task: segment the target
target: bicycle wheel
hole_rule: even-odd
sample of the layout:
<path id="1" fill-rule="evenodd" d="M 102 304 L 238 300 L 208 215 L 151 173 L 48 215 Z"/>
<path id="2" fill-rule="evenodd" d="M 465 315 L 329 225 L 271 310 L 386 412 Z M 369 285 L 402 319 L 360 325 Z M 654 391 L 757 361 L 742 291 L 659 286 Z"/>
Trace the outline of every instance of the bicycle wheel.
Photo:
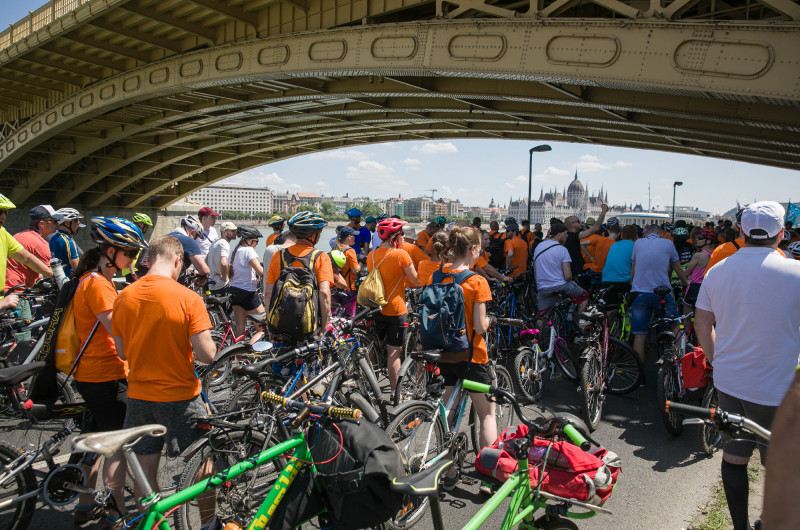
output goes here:
<path id="1" fill-rule="evenodd" d="M 422 350 L 419 341 L 419 323 L 415 321 L 409 325 L 404 341 L 403 350 L 403 354 L 404 358 L 408 358 L 410 353 Z"/>
<path id="2" fill-rule="evenodd" d="M 579 361 L 577 357 L 563 338 L 557 337 L 554 343 L 554 355 L 559 368 L 567 379 L 573 382 L 578 382 L 578 371 Z"/>
<path id="3" fill-rule="evenodd" d="M 581 371 L 580 386 L 582 398 L 582 418 L 590 430 L 594 431 L 598 426 L 602 413 L 603 398 L 602 371 L 600 360 L 600 353 L 597 352 L 594 345 L 590 345 L 586 347 L 590 349 L 583 362 Z"/>
<path id="4" fill-rule="evenodd" d="M 386 374 L 386 353 L 376 336 L 370 331 L 360 328 L 353 328 L 353 334 L 358 340 L 361 346 L 367 353 L 366 357 L 371 363 L 376 374 Z"/>
<path id="5" fill-rule="evenodd" d="M 542 371 L 542 360 L 538 350 L 538 346 L 534 344 L 534 348 L 523 347 L 518 350 L 513 360 L 512 370 L 510 370 L 511 375 L 514 386 L 529 402 L 539 402 L 542 396 L 544 384 Z"/>
<path id="6" fill-rule="evenodd" d="M 665 411 L 667 400 L 674 401 L 678 396 L 678 385 L 677 376 L 672 365 L 663 365 L 658 369 L 657 376 L 657 392 L 660 415 L 663 423 L 667 431 L 673 436 L 678 436 L 683 432 L 682 417 L 680 414 Z"/>
<path id="7" fill-rule="evenodd" d="M 398 373 L 398 380 L 392 405 L 396 406 L 405 401 L 416 399 L 421 399 L 424 397 L 430 374 L 426 369 L 426 362 L 414 359 L 409 356 L 404 360 Z"/>
<path id="8" fill-rule="evenodd" d="M 496 404 L 495 414 L 497 425 L 497 433 L 499 434 L 512 425 L 514 418 L 514 411 L 511 403 Z M 492 386 L 505 390 L 513 394 L 512 375 L 504 366 L 496 365 L 492 369 L 494 373 Z M 471 408 L 469 417 L 471 441 L 473 449 L 477 455 L 481 448 L 480 443 L 479 423 L 474 406 Z"/>
<path id="9" fill-rule="evenodd" d="M 235 422 L 241 421 L 250 417 L 254 408 L 263 408 L 260 398 L 261 391 L 271 391 L 283 396 L 283 387 L 286 382 L 281 378 L 273 374 L 261 373 L 258 378 L 258 382 L 248 378 L 232 391 L 230 396 L 220 410 L 221 413 L 227 413 L 238 412 L 238 414 L 232 414 L 226 417 L 228 421 Z"/>
<path id="10" fill-rule="evenodd" d="M 202 371 L 203 384 L 205 388 L 211 388 L 220 386 L 230 377 L 233 364 L 234 352 L 230 353 L 202 368 L 198 368 L 198 374 Z M 217 354 L 233 345 L 233 338 L 231 334 L 218 331 L 212 331 L 211 336 L 217 348 Z M 244 344 L 240 347 L 247 348 Z"/>
<path id="11" fill-rule="evenodd" d="M 197 498 L 181 506 L 174 515 L 177 530 L 200 530 L 203 523 L 208 523 L 215 514 L 222 525 L 234 520 L 247 521 L 252 520 L 263 499 L 272 487 L 280 472 L 286 464 L 286 460 L 281 457 L 226 481 L 218 487 L 207 491 Z M 244 430 L 223 433 L 211 439 L 190 459 L 178 481 L 178 488 L 182 490 L 214 474 L 220 473 L 237 463 L 254 456 L 275 445 L 277 441 L 274 437 L 268 440 L 265 435 L 257 431 Z"/>
<path id="12" fill-rule="evenodd" d="M 535 527 L 542 530 L 579 530 L 578 526 L 570 520 L 555 516 L 543 516 L 535 520 Z"/>
<path id="13" fill-rule="evenodd" d="M 722 439 L 718 427 L 713 423 L 705 423 L 699 428 L 698 436 L 702 452 L 708 455 L 711 455 L 718 451 L 722 444 Z M 713 384 L 709 384 L 704 395 L 702 402 L 701 407 L 706 408 L 716 408 L 718 404 L 717 394 Z"/>
<path id="14" fill-rule="evenodd" d="M 11 530 L 24 530 L 28 528 L 36 508 L 37 497 L 33 496 L 15 504 L 11 504 L 0 508 L 0 528 Z M 6 502 L 37 489 L 36 477 L 33 468 L 29 466 L 11 480 L 4 481 L 0 487 L 0 506 Z M 19 458 L 20 454 L 18 450 L 4 442 L 0 442 L 0 468 L 4 468 L 14 460 Z M 8 474 L 4 471 L 0 476 L 0 478 Z"/>
<path id="15" fill-rule="evenodd" d="M 606 391 L 611 394 L 618 395 L 627 394 L 638 388 L 643 378 L 643 365 L 636 351 L 627 344 L 616 338 L 610 336 L 607 356 Z"/>

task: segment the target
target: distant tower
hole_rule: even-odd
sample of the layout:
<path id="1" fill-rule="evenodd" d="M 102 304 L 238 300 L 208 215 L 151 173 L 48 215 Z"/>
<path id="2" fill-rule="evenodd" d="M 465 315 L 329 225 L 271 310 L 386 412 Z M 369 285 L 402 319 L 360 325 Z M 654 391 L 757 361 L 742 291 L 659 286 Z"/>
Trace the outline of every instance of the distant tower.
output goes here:
<path id="1" fill-rule="evenodd" d="M 584 204 L 585 192 L 583 184 L 578 179 L 577 170 L 574 179 L 567 188 L 566 195 L 567 203 L 569 207 L 577 209 L 583 208 Z"/>
<path id="2" fill-rule="evenodd" d="M 490 203 L 489 208 L 493 208 L 497 207 L 495 205 L 494 199 L 492 198 Z"/>

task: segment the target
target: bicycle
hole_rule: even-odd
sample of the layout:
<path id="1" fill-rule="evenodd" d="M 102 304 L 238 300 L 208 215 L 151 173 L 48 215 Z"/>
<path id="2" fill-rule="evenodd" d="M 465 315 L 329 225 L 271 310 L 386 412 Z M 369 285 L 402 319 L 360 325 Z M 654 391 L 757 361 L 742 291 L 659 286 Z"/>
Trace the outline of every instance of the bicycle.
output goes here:
<path id="1" fill-rule="evenodd" d="M 665 412 L 683 415 L 691 417 L 683 420 L 684 425 L 711 425 L 720 431 L 730 432 L 735 440 L 740 436 L 742 431 L 747 431 L 767 442 L 771 439 L 771 431 L 741 415 L 726 412 L 718 407 L 706 408 L 668 401 L 664 405 Z"/>
<path id="2" fill-rule="evenodd" d="M 549 308 L 538 312 L 537 321 L 542 323 L 538 326 L 542 331 L 542 342 L 549 345 L 548 352 L 551 348 L 559 367 L 566 378 L 572 382 L 578 382 L 580 364 L 578 356 L 573 352 L 568 343 L 574 340 L 576 326 L 573 325 L 575 311 L 577 306 L 562 294 L 558 293 L 560 297 L 559 301 Z"/>
<path id="3" fill-rule="evenodd" d="M 598 512 L 610 514 L 609 510 L 597 505 L 548 493 L 542 487 L 550 457 L 550 446 L 542 459 L 540 481 L 533 487 L 531 482 L 529 453 L 535 436 L 553 440 L 560 438 L 567 439 L 584 450 L 588 450 L 591 444 L 584 426 L 566 416 L 555 416 L 548 420 L 529 421 L 524 415 L 518 402 L 512 394 L 507 391 L 492 386 L 465 380 L 463 386 L 468 390 L 487 394 L 499 402 L 506 402 L 510 403 L 520 420 L 529 430 L 528 435 L 514 441 L 513 448 L 514 456 L 517 460 L 517 471 L 512 474 L 483 505 L 476 515 L 464 526 L 464 530 L 479 530 L 492 513 L 496 511 L 505 500 L 510 497 L 510 501 L 500 530 L 505 530 L 518 526 L 531 529 L 576 530 L 577 526 L 567 518 L 582 519 L 592 517 Z M 542 508 L 546 512 L 538 518 L 534 518 L 534 513 Z M 587 511 L 581 512 L 570 511 L 574 506 Z M 483 481 L 491 481 L 486 476 L 480 476 Z M 495 482 L 491 486 L 499 486 Z"/>

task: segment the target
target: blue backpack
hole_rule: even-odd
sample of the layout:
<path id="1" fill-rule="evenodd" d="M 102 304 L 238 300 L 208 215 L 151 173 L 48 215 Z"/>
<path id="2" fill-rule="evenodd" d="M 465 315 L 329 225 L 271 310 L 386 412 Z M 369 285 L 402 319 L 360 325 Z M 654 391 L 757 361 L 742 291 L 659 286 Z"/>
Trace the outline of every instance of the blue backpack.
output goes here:
<path id="1" fill-rule="evenodd" d="M 469 358 L 464 360 L 471 361 L 472 355 L 472 337 L 467 337 L 464 296 L 461 284 L 476 273 L 471 271 L 464 271 L 457 273 L 446 273 L 442 271 L 443 263 L 439 270 L 434 272 L 432 276 L 432 284 L 423 288 L 420 297 L 418 311 L 421 317 L 420 344 L 423 349 L 443 349 L 447 352 L 464 352 L 469 351 Z M 453 283 L 442 283 L 446 277 L 453 278 Z"/>

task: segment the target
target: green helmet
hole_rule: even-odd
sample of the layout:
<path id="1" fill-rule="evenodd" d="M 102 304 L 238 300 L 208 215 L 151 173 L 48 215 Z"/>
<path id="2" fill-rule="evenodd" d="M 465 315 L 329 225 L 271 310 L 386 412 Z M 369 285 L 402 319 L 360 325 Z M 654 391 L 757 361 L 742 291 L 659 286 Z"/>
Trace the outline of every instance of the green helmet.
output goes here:
<path id="1" fill-rule="evenodd" d="M 344 253 L 339 250 L 332 250 L 330 253 L 332 259 L 335 264 L 340 268 L 344 266 L 346 262 L 346 258 Z"/>
<path id="2" fill-rule="evenodd" d="M 439 216 L 435 218 L 434 217 L 433 222 L 438 225 L 442 228 L 447 224 L 446 218 L 442 216 Z"/>
<path id="3" fill-rule="evenodd" d="M 135 213 L 132 218 L 133 223 L 142 223 L 148 226 L 153 227 L 151 219 L 147 214 L 141 213 Z"/>
<path id="4" fill-rule="evenodd" d="M 5 210 L 12 209 L 16 208 L 16 207 L 13 202 L 4 195 L 0 193 L 0 210 Z"/>

